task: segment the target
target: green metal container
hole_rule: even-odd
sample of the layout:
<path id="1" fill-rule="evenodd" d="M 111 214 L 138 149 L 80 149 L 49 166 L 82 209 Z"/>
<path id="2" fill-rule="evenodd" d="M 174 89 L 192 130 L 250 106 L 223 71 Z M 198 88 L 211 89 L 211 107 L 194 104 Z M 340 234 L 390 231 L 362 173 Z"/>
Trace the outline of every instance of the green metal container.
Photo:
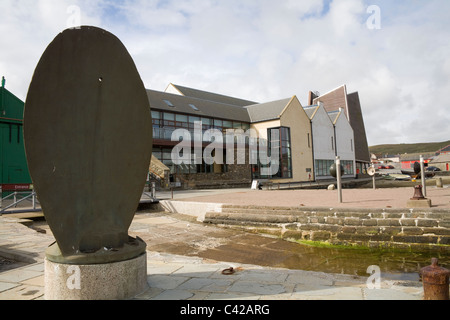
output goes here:
<path id="1" fill-rule="evenodd" d="M 29 172 L 25 153 L 23 131 L 23 120 L 24 102 L 22 101 L 4 87 L 5 82 L 2 78 L 2 87 L 0 87 L 0 184 L 4 186 L 3 190 L 8 189 L 5 185 L 16 185 L 31 184 L 31 180 Z"/>

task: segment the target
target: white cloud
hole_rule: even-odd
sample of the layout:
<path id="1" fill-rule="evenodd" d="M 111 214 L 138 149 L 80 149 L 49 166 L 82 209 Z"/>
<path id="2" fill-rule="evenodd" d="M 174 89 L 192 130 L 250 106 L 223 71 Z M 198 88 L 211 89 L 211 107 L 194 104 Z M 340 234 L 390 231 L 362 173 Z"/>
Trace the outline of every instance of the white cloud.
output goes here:
<path id="1" fill-rule="evenodd" d="M 304 105 L 309 89 L 325 92 L 346 83 L 350 92 L 359 91 L 370 144 L 448 140 L 450 136 L 447 94 L 450 90 L 450 32 L 446 14 L 450 9 L 449 1 L 436 0 L 423 2 L 371 0 L 309 0 L 305 1 L 289 0 L 229 0 L 225 1 L 203 0 L 36 0 L 1 0 L 0 5 L 0 28 L 3 32 L 0 41 L 0 75 L 6 75 L 8 88 L 24 100 L 33 71 L 42 52 L 56 34 L 66 28 L 70 16 L 66 9 L 73 4 L 80 7 L 82 24 L 96 25 L 112 32 L 122 40 L 134 58 L 146 86 L 158 90 L 164 90 L 169 82 L 263 102 L 298 95 Z M 381 8 L 381 30 L 368 30 L 366 23 L 368 17 L 367 8 L 374 3 Z"/>

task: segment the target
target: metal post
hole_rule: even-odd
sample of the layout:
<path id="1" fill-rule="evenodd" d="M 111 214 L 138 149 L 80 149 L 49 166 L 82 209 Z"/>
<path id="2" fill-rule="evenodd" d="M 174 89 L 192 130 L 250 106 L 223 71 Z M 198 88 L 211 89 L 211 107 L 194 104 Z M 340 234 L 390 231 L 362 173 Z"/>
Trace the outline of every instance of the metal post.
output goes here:
<path id="1" fill-rule="evenodd" d="M 373 190 L 376 190 L 376 178 L 374 173 L 372 177 L 373 181 Z M 373 165 L 372 164 L 373 172 L 375 172 L 375 166 Z"/>
<path id="2" fill-rule="evenodd" d="M 422 155 L 420 155 L 420 161 L 421 173 L 422 187 L 423 187 L 422 191 L 425 198 L 427 196 L 426 187 L 426 183 L 425 176 L 426 174 L 424 168 L 424 159 Z"/>
<path id="3" fill-rule="evenodd" d="M 337 176 L 338 194 L 338 199 L 339 203 L 342 203 L 342 189 L 341 172 L 341 167 L 340 156 L 336 157 L 336 168 Z"/>
<path id="4" fill-rule="evenodd" d="M 36 194 L 33 190 L 32 193 L 32 202 L 33 210 L 37 209 L 36 208 Z"/>
<path id="5" fill-rule="evenodd" d="M 151 194 L 152 198 L 156 198 L 156 184 L 157 183 L 153 182 L 151 184 Z"/>

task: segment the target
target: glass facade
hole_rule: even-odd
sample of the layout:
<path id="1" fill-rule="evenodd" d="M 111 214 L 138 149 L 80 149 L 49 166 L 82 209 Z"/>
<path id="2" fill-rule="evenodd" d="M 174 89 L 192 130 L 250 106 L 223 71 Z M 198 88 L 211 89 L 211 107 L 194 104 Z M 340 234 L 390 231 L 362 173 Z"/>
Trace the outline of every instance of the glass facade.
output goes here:
<path id="1" fill-rule="evenodd" d="M 341 160 L 341 164 L 344 168 L 345 172 L 345 175 L 354 175 L 354 162 L 352 161 L 345 160 Z"/>
<path id="2" fill-rule="evenodd" d="M 260 179 L 258 178 L 267 179 L 288 179 L 293 177 L 292 162 L 292 158 L 290 128 L 284 127 L 278 128 L 272 128 L 268 129 L 268 136 L 270 140 L 268 142 L 268 156 L 271 157 L 271 150 L 274 148 L 279 148 L 279 159 L 274 160 L 277 166 L 278 164 L 278 170 L 275 174 L 270 176 L 262 174 L 261 168 L 269 168 L 270 164 L 264 166 L 261 162 L 261 159 L 258 158 L 258 165 L 253 165 L 252 170 L 253 179 Z M 251 150 L 252 154 L 252 157 L 259 157 L 257 150 Z"/>
<path id="3" fill-rule="evenodd" d="M 316 160 L 315 163 L 315 168 L 316 176 L 319 177 L 331 176 L 330 171 L 330 167 L 336 162 L 333 160 Z M 341 166 L 343 166 L 345 175 L 353 175 L 354 173 L 354 163 L 353 161 L 345 160 L 341 160 Z"/>
<path id="4" fill-rule="evenodd" d="M 195 122 L 202 121 L 202 137 L 206 130 L 212 129 L 216 129 L 224 133 L 225 133 L 227 129 L 242 129 L 245 131 L 250 129 L 250 123 L 228 120 L 216 119 L 204 117 L 166 112 L 152 111 L 153 127 L 153 138 L 156 140 L 166 140 L 171 141 L 172 133 L 177 129 L 187 129 L 191 134 L 191 139 L 197 141 L 204 138 L 194 136 Z"/>
<path id="5" fill-rule="evenodd" d="M 227 129 L 242 129 L 246 130 L 250 129 L 250 124 L 242 122 L 230 120 L 217 119 L 192 115 L 174 113 L 170 112 L 152 111 L 153 127 L 153 136 L 154 140 L 153 155 L 166 165 L 170 169 L 172 174 L 178 173 L 183 174 L 208 173 L 223 173 L 228 171 L 228 166 L 225 164 L 207 164 L 199 158 L 196 165 L 194 150 L 192 150 L 191 158 L 191 164 L 174 165 L 171 155 L 173 147 L 165 147 L 164 144 L 170 143 L 177 144 L 178 142 L 171 142 L 173 132 L 178 129 L 185 129 L 190 132 L 192 141 L 201 141 L 205 143 L 210 143 L 211 141 L 207 140 L 204 134 L 207 130 L 216 129 L 225 134 Z M 195 136 L 195 122 L 202 121 L 202 136 Z M 163 140 L 159 147 L 157 140 Z M 224 162 L 226 158 L 226 151 L 224 148 Z"/>
<path id="6" fill-rule="evenodd" d="M 315 172 L 317 177 L 331 176 L 330 172 L 330 168 L 334 163 L 336 161 L 332 160 L 316 160 L 315 167 Z"/>

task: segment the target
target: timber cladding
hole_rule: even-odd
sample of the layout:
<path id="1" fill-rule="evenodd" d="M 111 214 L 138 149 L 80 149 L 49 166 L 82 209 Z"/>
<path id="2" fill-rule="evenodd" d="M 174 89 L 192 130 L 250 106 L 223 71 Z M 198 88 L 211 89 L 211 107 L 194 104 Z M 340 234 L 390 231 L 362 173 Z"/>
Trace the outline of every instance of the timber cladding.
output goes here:
<path id="1" fill-rule="evenodd" d="M 259 232 L 268 233 L 279 236 L 286 239 L 318 241 L 338 245 L 357 245 L 375 248 L 393 248 L 420 251 L 433 251 L 450 252 L 450 211 L 439 209 L 347 209 L 341 208 L 337 209 L 297 207 L 296 208 L 278 207 L 230 206 L 223 206 L 222 212 L 212 212 L 206 214 L 205 223 L 234 226 Z"/>

